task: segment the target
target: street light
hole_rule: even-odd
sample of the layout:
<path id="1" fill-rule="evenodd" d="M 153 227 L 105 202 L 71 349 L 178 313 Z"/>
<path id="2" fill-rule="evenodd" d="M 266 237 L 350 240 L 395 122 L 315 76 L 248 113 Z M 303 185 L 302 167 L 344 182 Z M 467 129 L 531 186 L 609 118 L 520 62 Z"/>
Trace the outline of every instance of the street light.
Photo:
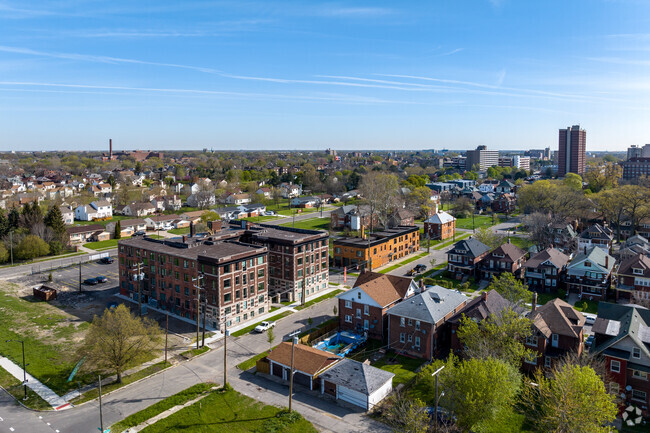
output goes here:
<path id="1" fill-rule="evenodd" d="M 436 431 L 437 431 L 438 423 L 438 412 L 439 400 L 444 394 L 444 392 L 439 395 L 438 392 L 438 375 L 445 367 L 444 365 L 438 369 L 431 375 L 435 377 L 435 406 L 434 419 Z"/>
<path id="2" fill-rule="evenodd" d="M 5 341 L 8 343 L 9 342 L 20 342 L 22 346 L 23 369 L 24 375 L 24 379 L 23 383 L 24 387 L 24 400 L 27 400 L 27 384 L 26 373 L 25 352 L 24 341 L 22 340 L 12 340 L 10 339 Z"/>

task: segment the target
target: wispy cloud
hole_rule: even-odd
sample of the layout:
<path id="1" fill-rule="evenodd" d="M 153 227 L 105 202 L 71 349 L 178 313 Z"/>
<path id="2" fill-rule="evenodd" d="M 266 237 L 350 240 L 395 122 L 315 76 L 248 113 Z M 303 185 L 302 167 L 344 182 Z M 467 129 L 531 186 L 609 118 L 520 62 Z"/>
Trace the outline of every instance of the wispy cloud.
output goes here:
<path id="1" fill-rule="evenodd" d="M 497 81 L 496 85 L 497 87 L 501 87 L 502 86 L 506 76 L 506 71 L 507 70 L 503 69 L 497 74 Z"/>
<path id="2" fill-rule="evenodd" d="M 464 50 L 464 48 L 457 48 L 450 51 L 440 54 L 438 55 L 441 56 L 447 56 L 455 54 Z"/>
<path id="3" fill-rule="evenodd" d="M 650 60 L 644 60 L 632 59 L 616 57 L 589 57 L 585 59 L 588 60 L 603 63 L 616 64 L 623 65 L 644 66 L 650 66 Z"/>

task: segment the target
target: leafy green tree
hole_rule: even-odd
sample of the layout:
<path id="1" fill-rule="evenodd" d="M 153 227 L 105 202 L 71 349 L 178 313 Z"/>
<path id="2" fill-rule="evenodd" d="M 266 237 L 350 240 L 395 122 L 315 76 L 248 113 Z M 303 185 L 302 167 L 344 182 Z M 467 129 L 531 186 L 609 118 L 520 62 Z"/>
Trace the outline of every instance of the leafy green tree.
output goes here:
<path id="1" fill-rule="evenodd" d="M 389 408 L 386 414 L 386 418 L 389 424 L 393 427 L 395 432 L 406 433 L 427 433 L 429 429 L 430 421 L 427 411 L 427 406 L 420 400 L 416 398 L 412 398 L 404 394 L 398 392 L 389 398 Z"/>
<path id="2" fill-rule="evenodd" d="M 114 239 L 121 239 L 121 222 L 118 220 L 115 225 L 114 232 Z"/>
<path id="3" fill-rule="evenodd" d="M 85 366 L 101 371 L 107 371 L 116 374 L 118 383 L 122 383 L 122 374 L 125 370 L 153 357 L 160 349 L 162 333 L 155 321 L 148 318 L 141 318 L 133 315 L 125 305 L 121 304 L 116 309 L 106 309 L 101 317 L 95 316 L 80 348 L 80 355 L 87 357 Z"/>
<path id="4" fill-rule="evenodd" d="M 273 343 L 275 339 L 274 330 L 272 327 L 267 330 L 267 341 L 269 344 L 270 349 L 268 350 L 271 350 Z"/>
<path id="5" fill-rule="evenodd" d="M 49 254 L 52 255 L 58 255 L 62 253 L 64 248 L 64 246 L 60 241 L 56 240 L 52 240 L 48 242 L 49 250 Z"/>
<path id="6" fill-rule="evenodd" d="M 464 352 L 467 357 L 481 359 L 496 358 L 519 368 L 523 359 L 531 352 L 525 347 L 524 342 L 527 337 L 531 335 L 531 323 L 529 319 L 518 314 L 509 308 L 497 314 L 491 315 L 479 323 L 463 315 L 457 334 L 459 339 L 465 346 Z"/>
<path id="7" fill-rule="evenodd" d="M 27 235 L 19 242 L 14 252 L 16 257 L 21 260 L 28 260 L 47 255 L 50 251 L 50 247 L 44 240 L 37 236 L 33 235 Z"/>
<path id="8" fill-rule="evenodd" d="M 617 414 L 617 407 L 614 396 L 608 393 L 602 380 L 591 367 L 566 364 L 562 364 L 554 369 L 548 377 L 539 370 L 535 373 L 532 383 L 528 386 L 524 386 L 521 395 L 521 400 L 529 418 L 536 420 L 532 425 L 537 432 L 576 433 L 604 433 L 613 431 L 608 424 L 614 421 Z"/>
<path id="9" fill-rule="evenodd" d="M 567 173 L 562 181 L 564 185 L 571 189 L 575 191 L 582 191 L 582 184 L 583 180 L 581 176 L 577 174 L 573 173 Z"/>
<path id="10" fill-rule="evenodd" d="M 10 255 L 9 251 L 2 242 L 1 244 L 0 242 L 0 263 L 4 263 L 8 261 L 9 259 L 9 255 Z"/>
<path id="11" fill-rule="evenodd" d="M 45 225 L 50 228 L 55 235 L 58 240 L 62 240 L 65 239 L 67 233 L 65 223 L 61 211 L 59 207 L 54 205 L 49 208 L 44 220 Z"/>
<path id="12" fill-rule="evenodd" d="M 532 298 L 532 293 L 528 290 L 526 285 L 519 279 L 515 278 L 513 274 L 506 272 L 494 277 L 486 290 L 496 290 L 500 295 L 513 304 L 519 304 L 523 302 L 531 302 Z"/>
<path id="13" fill-rule="evenodd" d="M 495 233 L 490 227 L 479 227 L 475 232 L 474 236 L 477 240 L 490 247 L 490 249 L 494 249 L 503 244 L 504 237 Z"/>

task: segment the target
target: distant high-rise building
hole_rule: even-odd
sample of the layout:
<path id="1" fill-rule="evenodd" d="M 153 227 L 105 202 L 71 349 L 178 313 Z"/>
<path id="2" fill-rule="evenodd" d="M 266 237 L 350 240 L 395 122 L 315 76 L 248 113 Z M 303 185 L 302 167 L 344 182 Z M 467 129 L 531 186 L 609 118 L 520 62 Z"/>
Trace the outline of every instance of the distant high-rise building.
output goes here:
<path id="1" fill-rule="evenodd" d="M 466 166 L 468 170 L 472 170 L 477 165 L 479 170 L 485 170 L 490 167 L 494 166 L 498 166 L 499 162 L 499 151 L 493 150 L 487 150 L 487 146 L 481 145 L 476 148 L 476 150 L 471 150 L 466 152 L 467 161 L 466 162 Z"/>
<path id="2" fill-rule="evenodd" d="M 558 176 L 562 177 L 569 173 L 574 173 L 579 175 L 583 175 L 585 171 L 586 132 L 583 128 L 582 130 L 578 124 L 559 131 L 558 172 Z"/>
<path id="3" fill-rule="evenodd" d="M 632 180 L 637 179 L 642 176 L 650 176 L 650 144 L 647 144 L 641 148 L 641 147 L 634 145 L 627 149 L 627 160 L 620 163 L 623 169 L 622 179 L 627 180 Z"/>

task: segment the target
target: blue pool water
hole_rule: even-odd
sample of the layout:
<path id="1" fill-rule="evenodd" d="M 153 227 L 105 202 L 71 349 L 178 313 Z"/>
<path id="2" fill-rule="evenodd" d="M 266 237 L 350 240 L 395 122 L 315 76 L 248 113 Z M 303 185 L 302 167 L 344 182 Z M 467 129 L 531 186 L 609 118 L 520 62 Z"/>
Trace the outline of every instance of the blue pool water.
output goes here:
<path id="1" fill-rule="evenodd" d="M 366 339 L 363 335 L 359 335 L 348 331 L 342 331 L 324 340 L 313 346 L 318 349 L 327 351 L 343 357 L 347 355 L 351 351 L 357 348 L 360 344 L 364 343 Z"/>

